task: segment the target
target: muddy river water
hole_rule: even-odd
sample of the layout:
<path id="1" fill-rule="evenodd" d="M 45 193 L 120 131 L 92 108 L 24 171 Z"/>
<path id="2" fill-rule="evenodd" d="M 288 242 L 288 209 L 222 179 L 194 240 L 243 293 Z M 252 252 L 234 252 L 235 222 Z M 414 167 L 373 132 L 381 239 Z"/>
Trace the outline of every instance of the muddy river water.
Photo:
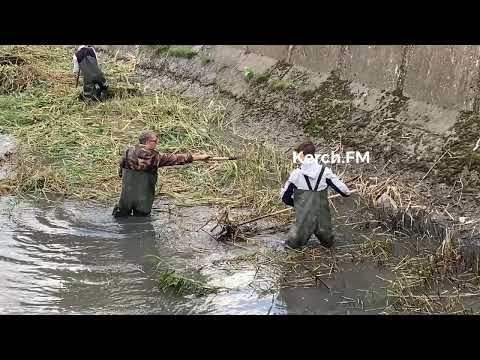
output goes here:
<path id="1" fill-rule="evenodd" d="M 259 279 L 256 271 L 250 267 L 230 269 L 217 265 L 219 261 L 262 248 L 269 248 L 284 252 L 282 245 L 286 234 L 262 234 L 254 244 L 235 247 L 217 242 L 206 233 L 198 230 L 210 218 L 216 214 L 217 209 L 206 207 L 182 208 L 163 203 L 155 205 L 162 211 L 156 211 L 151 218 L 133 218 L 117 222 L 111 215 L 111 207 L 88 202 L 31 200 L 0 196 L 0 314 L 313 314 L 346 314 L 381 313 L 386 301 L 384 283 L 377 275 L 381 273 L 373 266 L 352 266 L 326 280 L 326 286 L 310 288 L 295 287 L 272 291 L 263 291 L 273 279 Z M 208 284 L 223 287 L 222 292 L 205 296 L 177 295 L 159 290 L 153 274 L 155 265 L 149 255 L 155 255 L 183 274 L 190 274 Z M 369 306 L 351 306 L 353 300 L 361 297 Z M 251 286 L 263 282 L 263 286 Z"/>

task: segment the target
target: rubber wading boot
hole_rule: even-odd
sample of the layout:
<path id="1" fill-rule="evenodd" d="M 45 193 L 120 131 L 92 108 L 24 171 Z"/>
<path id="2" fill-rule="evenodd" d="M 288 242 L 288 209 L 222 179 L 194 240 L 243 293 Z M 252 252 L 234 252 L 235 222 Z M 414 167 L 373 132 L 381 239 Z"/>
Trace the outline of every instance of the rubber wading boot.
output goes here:
<path id="1" fill-rule="evenodd" d="M 331 217 L 328 200 L 328 193 L 327 189 L 320 191 L 315 191 L 296 189 L 294 195 L 294 204 L 296 219 L 296 224 L 289 233 L 286 245 L 292 248 L 297 248 L 305 246 L 314 233 L 322 245 L 328 248 L 333 247 L 334 237 L 332 233 Z"/>
<path id="2" fill-rule="evenodd" d="M 154 199 L 155 189 L 157 178 L 154 174 L 147 172 L 136 171 L 124 168 L 122 171 L 122 189 L 120 199 L 118 203 L 114 208 L 113 212 L 113 216 L 118 217 L 122 217 L 131 215 L 136 216 L 148 216 L 150 215 Z"/>

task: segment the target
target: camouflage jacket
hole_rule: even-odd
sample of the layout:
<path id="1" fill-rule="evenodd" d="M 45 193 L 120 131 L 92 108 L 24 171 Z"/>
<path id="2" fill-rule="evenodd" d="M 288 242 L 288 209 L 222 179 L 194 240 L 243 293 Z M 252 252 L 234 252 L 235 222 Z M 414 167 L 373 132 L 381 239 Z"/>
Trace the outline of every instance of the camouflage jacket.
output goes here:
<path id="1" fill-rule="evenodd" d="M 122 169 L 124 168 L 132 170 L 150 172 L 155 175 L 157 175 L 158 167 L 166 166 L 181 165 L 192 163 L 193 159 L 191 154 L 160 154 L 155 150 L 151 150 L 140 144 L 128 149 L 120 161 L 119 168 L 119 176 L 122 177 Z"/>

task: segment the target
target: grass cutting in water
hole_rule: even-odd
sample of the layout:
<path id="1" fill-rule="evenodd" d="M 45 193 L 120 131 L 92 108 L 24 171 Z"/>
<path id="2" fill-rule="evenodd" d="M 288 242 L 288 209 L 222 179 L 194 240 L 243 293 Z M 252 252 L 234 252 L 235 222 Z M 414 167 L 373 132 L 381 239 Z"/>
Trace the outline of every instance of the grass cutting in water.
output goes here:
<path id="1" fill-rule="evenodd" d="M 181 274 L 177 271 L 166 264 L 164 260 L 157 256 L 150 256 L 153 260 L 157 262 L 156 268 L 154 274 L 157 280 L 159 289 L 165 292 L 170 291 L 174 292 L 177 295 L 186 295 L 193 294 L 197 296 L 203 296 L 217 293 L 223 289 L 220 288 L 206 285 L 206 284 Z"/>
<path id="2" fill-rule="evenodd" d="M 163 291 L 174 291 L 177 295 L 190 294 L 194 294 L 199 296 L 203 296 L 209 294 L 218 293 L 220 289 L 215 288 L 207 286 L 197 281 L 179 274 L 176 270 L 167 270 L 159 273 L 157 279 L 159 288 Z"/>

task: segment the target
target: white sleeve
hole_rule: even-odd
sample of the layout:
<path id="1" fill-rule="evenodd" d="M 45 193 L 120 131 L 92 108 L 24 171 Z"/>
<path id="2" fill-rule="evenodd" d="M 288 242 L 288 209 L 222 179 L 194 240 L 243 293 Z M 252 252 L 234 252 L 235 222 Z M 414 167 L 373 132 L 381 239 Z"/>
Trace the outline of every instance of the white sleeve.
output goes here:
<path id="1" fill-rule="evenodd" d="M 338 177 L 338 176 L 333 173 L 330 168 L 327 167 L 325 170 L 325 176 L 326 180 L 330 180 L 330 181 L 333 186 L 332 186 L 335 191 L 338 192 L 342 193 L 346 195 L 350 195 L 350 191 L 346 184 L 343 183 Z"/>
<path id="2" fill-rule="evenodd" d="M 96 52 L 94 48 L 92 47 L 91 47 L 95 56 L 96 60 L 97 58 L 97 63 L 99 63 L 99 60 Z"/>
<path id="3" fill-rule="evenodd" d="M 282 188 L 280 192 L 280 198 L 282 198 L 289 185 L 289 181 L 287 179 L 287 181 Z"/>
<path id="4" fill-rule="evenodd" d="M 291 183 L 295 184 L 298 176 L 299 171 L 300 170 L 296 169 L 292 171 L 288 179 L 284 185 L 281 191 L 281 195 L 279 196 L 283 197 L 284 192 L 285 192 Z"/>
<path id="5" fill-rule="evenodd" d="M 75 54 L 73 56 L 73 71 L 76 75 L 77 72 L 78 74 L 79 68 L 78 60 Z"/>

